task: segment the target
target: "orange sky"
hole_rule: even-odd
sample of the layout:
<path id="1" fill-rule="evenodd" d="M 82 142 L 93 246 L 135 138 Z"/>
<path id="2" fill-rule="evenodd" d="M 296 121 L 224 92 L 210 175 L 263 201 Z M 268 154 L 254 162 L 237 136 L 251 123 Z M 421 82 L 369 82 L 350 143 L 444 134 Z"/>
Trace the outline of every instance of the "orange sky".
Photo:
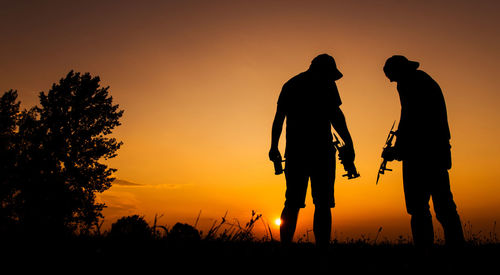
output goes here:
<path id="1" fill-rule="evenodd" d="M 453 168 L 450 172 L 452 188 L 463 221 L 472 223 L 473 231 L 492 232 L 494 222 L 500 219 L 499 118 L 499 96 L 500 3 L 496 1 L 295 1 L 174 1 L 40 1 L 7 1 L 0 10 L 0 91 L 17 88 L 24 107 L 37 104 L 37 95 L 72 69 L 100 76 L 104 85 L 110 85 L 113 98 L 125 111 L 122 124 L 113 134 L 125 143 L 117 157 L 108 163 L 118 169 L 116 184 L 99 197 L 109 206 L 104 212 L 108 225 L 122 215 L 141 214 L 151 221 L 155 214 L 164 214 L 158 222 L 170 226 L 178 221 L 193 224 L 201 209 L 200 228 L 205 229 L 225 213 L 243 223 L 249 219 L 252 209 L 263 214 L 266 222 L 271 222 L 279 216 L 284 200 L 284 176 L 274 176 L 272 163 L 267 160 L 272 120 L 281 86 L 292 76 L 307 69 L 311 59 L 322 52 L 332 54 L 344 76 L 337 84 L 343 101 L 342 107 L 355 143 L 357 166 L 362 178 L 351 181 L 338 177 L 336 182 L 336 207 L 333 212 L 334 233 L 337 238 L 356 237 L 362 234 L 374 237 L 379 227 L 383 226 L 382 237 L 409 236 L 409 218 L 405 211 L 399 162 L 389 164 L 395 171 L 385 175 L 377 187 L 375 181 L 382 146 L 392 122 L 399 118 L 399 101 L 395 85 L 385 78 L 381 68 L 387 57 L 398 53 L 417 61 L 442 87 L 447 104 L 452 140 Z M 308 196 L 306 209 L 301 212 L 297 237 L 312 229 L 312 202 Z M 433 140 L 430 132 L 429 139 L 422 141 L 422 147 Z M 284 152 L 284 138 L 279 149 Z M 343 172 L 339 164 L 338 176 Z"/>

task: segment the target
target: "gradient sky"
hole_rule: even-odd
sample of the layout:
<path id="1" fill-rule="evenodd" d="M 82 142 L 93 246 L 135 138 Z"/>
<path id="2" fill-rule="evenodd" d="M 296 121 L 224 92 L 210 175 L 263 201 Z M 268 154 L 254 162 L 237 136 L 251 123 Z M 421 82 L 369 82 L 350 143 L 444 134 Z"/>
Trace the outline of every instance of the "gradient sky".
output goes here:
<path id="1" fill-rule="evenodd" d="M 391 123 L 399 118 L 400 105 L 395 85 L 387 80 L 381 70 L 385 60 L 393 54 L 402 54 L 415 61 L 441 85 L 446 100 L 452 136 L 453 167 L 450 172 L 452 189 L 463 221 L 472 225 L 465 233 L 492 232 L 494 222 L 500 220 L 499 118 L 500 5 L 498 1 L 147 1 L 4 1 L 0 2 L 0 92 L 17 88 L 23 108 L 38 104 L 38 94 L 72 70 L 100 75 L 103 85 L 109 85 L 114 101 L 125 110 L 121 125 L 113 134 L 125 143 L 117 157 L 107 163 L 118 169 L 116 185 L 98 197 L 109 206 L 104 212 L 107 225 L 124 215 L 139 214 L 151 221 L 155 214 L 163 215 L 158 222 L 172 227 L 175 222 L 194 223 L 201 209 L 198 227 L 204 230 L 228 211 L 228 217 L 246 223 L 253 210 L 262 213 L 266 222 L 271 223 L 279 216 L 284 200 L 285 183 L 283 176 L 274 176 L 272 163 L 268 159 L 271 126 L 281 86 L 291 77 L 307 69 L 312 58 L 321 52 L 333 55 L 345 77 L 337 82 L 349 128 L 354 139 L 360 179 L 349 181 L 339 176 L 344 172 L 339 164 L 337 171 L 336 192 L 337 207 L 333 210 L 334 236 L 340 239 L 364 235 L 374 237 L 379 227 L 383 226 L 382 237 L 409 236 L 409 220 L 404 204 L 400 163 L 389 163 L 394 170 L 383 176 L 377 187 L 375 181 L 382 147 Z M 308 196 L 307 207 L 301 212 L 297 238 L 312 229 L 312 202 Z M 422 140 L 421 147 L 432 142 L 432 133 L 428 133 L 428 140 Z M 284 152 L 284 135 L 279 149 Z M 259 223 L 256 232 L 263 231 Z M 276 235 L 278 227 L 271 225 Z"/>

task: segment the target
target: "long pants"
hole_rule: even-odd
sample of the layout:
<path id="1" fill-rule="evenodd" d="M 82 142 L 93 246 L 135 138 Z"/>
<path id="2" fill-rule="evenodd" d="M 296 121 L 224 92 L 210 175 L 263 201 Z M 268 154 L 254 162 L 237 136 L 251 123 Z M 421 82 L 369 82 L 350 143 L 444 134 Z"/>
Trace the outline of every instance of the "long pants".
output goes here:
<path id="1" fill-rule="evenodd" d="M 443 227 L 446 245 L 453 247 L 459 247 L 464 245 L 464 239 L 462 226 L 450 188 L 450 183 L 448 170 L 435 165 L 429 167 L 428 163 L 417 160 L 403 160 L 403 177 L 404 191 L 407 211 L 411 216 L 411 226 L 414 243 L 416 247 L 424 248 L 432 247 L 434 240 L 434 236 L 432 218 L 430 211 L 429 201 L 432 196 L 436 217 Z"/>

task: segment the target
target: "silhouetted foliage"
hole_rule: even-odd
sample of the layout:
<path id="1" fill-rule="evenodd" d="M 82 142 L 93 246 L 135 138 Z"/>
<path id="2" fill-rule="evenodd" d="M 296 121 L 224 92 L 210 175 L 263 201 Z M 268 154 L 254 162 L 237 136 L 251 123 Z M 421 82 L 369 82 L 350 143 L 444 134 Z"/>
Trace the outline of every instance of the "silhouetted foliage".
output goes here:
<path id="1" fill-rule="evenodd" d="M 136 215 L 131 216 L 123 217 L 112 224 L 110 233 L 109 234 L 110 237 L 115 239 L 140 240 L 151 239 L 153 235 L 153 230 L 144 219 L 143 217 Z"/>
<path id="2" fill-rule="evenodd" d="M 16 155 L 13 146 L 15 134 L 16 124 L 18 120 L 19 108 L 20 104 L 17 100 L 17 91 L 9 90 L 0 97 L 0 232 L 5 231 L 11 231 L 15 223 L 14 206 L 14 197 L 17 190 L 12 178 L 13 170 L 15 169 L 14 160 Z"/>
<path id="3" fill-rule="evenodd" d="M 105 191 L 110 187 L 113 180 L 112 173 L 117 169 L 110 168 L 98 161 L 115 157 L 122 143 L 113 138 L 107 137 L 115 127 L 120 125 L 119 120 L 123 113 L 117 105 L 113 105 L 112 98 L 108 93 L 109 87 L 101 87 L 99 77 L 93 77 L 88 73 L 82 74 L 71 71 L 47 92 L 40 92 L 40 105 L 20 112 L 16 91 L 5 92 L 1 100 L 1 114 L 2 156 L 5 151 L 10 157 L 2 157 L 2 217 L 26 231 L 35 231 L 56 236 L 77 232 L 87 232 L 95 225 L 100 217 L 104 204 L 95 202 L 96 193 Z"/>
<path id="4" fill-rule="evenodd" d="M 168 238 L 169 240 L 178 241 L 199 241 L 201 238 L 200 233 L 197 229 L 192 226 L 188 224 L 178 223 L 176 223 L 173 227 L 168 233 Z"/>

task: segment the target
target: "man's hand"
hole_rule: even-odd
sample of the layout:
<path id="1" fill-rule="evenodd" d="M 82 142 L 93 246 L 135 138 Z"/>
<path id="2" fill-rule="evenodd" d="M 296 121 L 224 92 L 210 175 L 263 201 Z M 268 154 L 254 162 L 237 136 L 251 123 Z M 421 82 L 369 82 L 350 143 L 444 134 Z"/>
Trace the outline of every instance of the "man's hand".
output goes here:
<path id="1" fill-rule="evenodd" d="M 278 148 L 276 147 L 271 147 L 271 148 L 269 152 L 269 159 L 274 162 L 275 161 L 281 161 L 282 159 L 281 154 Z"/>
<path id="2" fill-rule="evenodd" d="M 339 158 L 341 161 L 341 163 L 353 163 L 355 158 L 355 153 L 354 148 L 352 143 L 346 143 L 341 149 L 341 153 L 339 150 Z"/>

